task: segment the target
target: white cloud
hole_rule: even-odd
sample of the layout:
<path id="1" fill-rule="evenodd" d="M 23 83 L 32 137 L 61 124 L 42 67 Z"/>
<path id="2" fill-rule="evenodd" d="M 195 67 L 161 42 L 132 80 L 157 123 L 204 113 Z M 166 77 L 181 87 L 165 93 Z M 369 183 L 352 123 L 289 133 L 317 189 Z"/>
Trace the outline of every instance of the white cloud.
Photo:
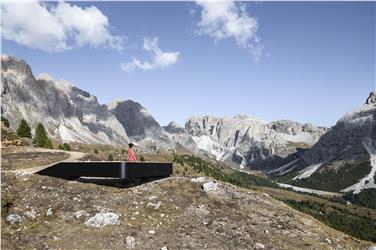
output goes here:
<path id="1" fill-rule="evenodd" d="M 4 2 L 1 4 L 2 18 L 2 35 L 4 39 L 15 41 L 16 43 L 38 49 L 44 50 L 50 52 L 57 52 L 62 51 L 76 47 L 81 47 L 87 45 L 94 47 L 100 46 L 113 48 L 119 50 L 123 50 L 123 41 L 121 37 L 111 35 L 110 30 L 110 25 L 108 19 L 100 10 L 93 6 L 83 8 L 69 3 L 61 2 L 57 4 L 43 3 L 35 1 L 29 2 Z"/>
<path id="2" fill-rule="evenodd" d="M 136 58 L 133 58 L 131 62 L 121 64 L 121 68 L 125 71 L 130 72 L 136 69 L 147 71 L 161 68 L 165 68 L 176 63 L 180 55 L 180 51 L 174 52 L 162 52 L 158 45 L 158 37 L 153 38 L 144 38 L 143 50 L 148 51 L 153 57 L 151 62 L 142 62 Z"/>
<path id="3" fill-rule="evenodd" d="M 202 8 L 201 14 L 201 18 L 196 31 L 198 35 L 207 35 L 215 39 L 215 41 L 221 40 L 227 38 L 234 38 L 236 41 L 239 47 L 249 49 L 252 54 L 255 61 L 259 60 L 262 54 L 263 47 L 260 43 L 260 39 L 257 35 L 258 26 L 259 26 L 257 19 L 249 15 L 244 4 L 242 3 L 236 3 L 232 1 L 223 1 L 219 2 L 205 1 L 200 0 L 195 3 Z"/>

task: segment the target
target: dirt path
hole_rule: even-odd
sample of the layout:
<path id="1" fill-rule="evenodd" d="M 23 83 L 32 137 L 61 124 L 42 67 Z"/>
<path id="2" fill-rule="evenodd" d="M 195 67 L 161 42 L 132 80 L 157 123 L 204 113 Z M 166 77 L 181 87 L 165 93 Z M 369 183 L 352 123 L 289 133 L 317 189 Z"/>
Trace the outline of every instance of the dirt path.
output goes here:
<path id="1" fill-rule="evenodd" d="M 45 165 L 43 165 L 36 167 L 21 169 L 14 170 L 2 171 L 0 172 L 7 173 L 13 173 L 17 175 L 18 176 L 28 175 L 33 174 L 41 170 L 51 166 L 59 162 L 72 161 L 76 161 L 86 156 L 86 153 L 73 151 L 66 151 L 54 150 L 46 149 L 42 149 L 38 152 L 61 152 L 68 153 L 70 156 L 67 158 L 63 160 L 61 160 Z"/>

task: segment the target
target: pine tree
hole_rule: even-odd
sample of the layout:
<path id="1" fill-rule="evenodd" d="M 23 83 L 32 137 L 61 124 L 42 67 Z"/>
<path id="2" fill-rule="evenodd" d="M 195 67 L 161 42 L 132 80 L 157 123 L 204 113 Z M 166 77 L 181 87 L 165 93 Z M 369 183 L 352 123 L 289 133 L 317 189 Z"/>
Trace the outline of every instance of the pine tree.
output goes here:
<path id="1" fill-rule="evenodd" d="M 39 147 L 45 147 L 46 144 L 48 139 L 45 129 L 42 123 L 38 123 L 35 132 L 35 137 L 33 141 L 33 145 L 34 144 Z"/>
<path id="2" fill-rule="evenodd" d="M 47 139 L 45 143 L 44 147 L 49 149 L 53 149 L 52 141 L 48 138 Z"/>
<path id="3" fill-rule="evenodd" d="M 22 119 L 18 127 L 16 132 L 18 137 L 24 137 L 31 138 L 31 130 L 25 119 Z"/>
<path id="4" fill-rule="evenodd" d="M 9 120 L 6 118 L 2 116 L 1 117 L 1 121 L 3 122 L 4 126 L 9 128 L 10 127 Z"/>

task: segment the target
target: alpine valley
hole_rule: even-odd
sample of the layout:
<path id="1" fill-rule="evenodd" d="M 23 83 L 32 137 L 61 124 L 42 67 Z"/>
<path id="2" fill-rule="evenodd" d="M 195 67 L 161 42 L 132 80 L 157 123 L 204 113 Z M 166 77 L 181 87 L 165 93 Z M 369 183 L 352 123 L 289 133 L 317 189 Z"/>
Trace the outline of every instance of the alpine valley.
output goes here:
<path id="1" fill-rule="evenodd" d="M 353 111 L 344 115 L 332 128 L 318 127 L 312 124 L 301 124 L 295 121 L 283 120 L 269 122 L 246 115 L 237 115 L 233 117 L 193 116 L 187 119 L 184 128 L 174 122 L 162 127 L 147 109 L 137 102 L 130 100 L 116 100 L 107 105 L 98 103 L 97 98 L 91 94 L 76 87 L 66 80 L 56 80 L 46 74 L 34 76 L 30 67 L 25 61 L 6 55 L 1 56 L 2 97 L 1 106 L 2 115 L 8 119 L 12 130 L 16 129 L 21 119 L 25 119 L 33 130 L 38 122 L 43 123 L 50 137 L 59 142 L 93 144 L 125 145 L 129 142 L 134 142 L 143 152 L 153 152 L 161 150 L 173 152 L 182 147 L 195 155 L 205 155 L 215 161 L 222 162 L 237 170 L 246 171 L 259 170 L 271 178 L 289 185 L 312 189 L 357 194 L 364 190 L 376 188 L 375 180 L 376 166 L 376 92 L 371 93 L 364 104 Z"/>

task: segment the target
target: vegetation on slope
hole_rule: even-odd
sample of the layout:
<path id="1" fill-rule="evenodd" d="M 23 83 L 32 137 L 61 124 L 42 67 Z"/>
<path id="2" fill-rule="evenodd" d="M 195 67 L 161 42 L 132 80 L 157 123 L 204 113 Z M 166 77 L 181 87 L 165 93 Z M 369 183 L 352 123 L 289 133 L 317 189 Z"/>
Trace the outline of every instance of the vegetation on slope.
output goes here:
<path id="1" fill-rule="evenodd" d="M 328 170 L 318 171 L 314 173 L 308 178 L 306 178 L 295 181 L 290 182 L 290 184 L 302 187 L 321 190 L 337 192 L 347 187 L 352 185 L 365 176 L 371 171 L 371 165 L 369 161 L 366 161 L 359 164 L 347 164 L 343 167 L 337 170 L 332 169 Z"/>
<path id="2" fill-rule="evenodd" d="M 344 199 L 349 201 L 354 204 L 357 205 L 374 209 L 376 209 L 376 189 L 366 189 L 364 190 L 358 194 L 353 194 L 351 193 L 344 196 Z"/>
<path id="3" fill-rule="evenodd" d="M 301 201 L 284 199 L 284 202 L 289 205 L 298 210 L 311 215 L 317 219 L 332 227 L 336 229 L 363 240 L 366 240 L 376 242 L 376 221 L 371 219 L 371 221 L 369 216 L 361 216 L 355 213 L 350 213 L 348 210 L 342 209 L 336 206 L 332 206 L 328 204 L 321 203 L 310 200 L 305 200 Z"/>
<path id="4" fill-rule="evenodd" d="M 273 187 L 277 187 L 277 185 L 271 181 L 269 179 L 236 171 L 234 171 L 231 173 L 225 173 L 221 167 L 216 166 L 213 164 L 204 160 L 199 157 L 192 155 L 176 155 L 175 153 L 174 157 L 173 162 L 177 163 L 183 166 L 186 164 L 192 167 L 197 173 L 201 173 L 207 176 L 211 177 L 220 181 L 227 182 L 239 186 L 243 187 L 258 186 Z"/>

